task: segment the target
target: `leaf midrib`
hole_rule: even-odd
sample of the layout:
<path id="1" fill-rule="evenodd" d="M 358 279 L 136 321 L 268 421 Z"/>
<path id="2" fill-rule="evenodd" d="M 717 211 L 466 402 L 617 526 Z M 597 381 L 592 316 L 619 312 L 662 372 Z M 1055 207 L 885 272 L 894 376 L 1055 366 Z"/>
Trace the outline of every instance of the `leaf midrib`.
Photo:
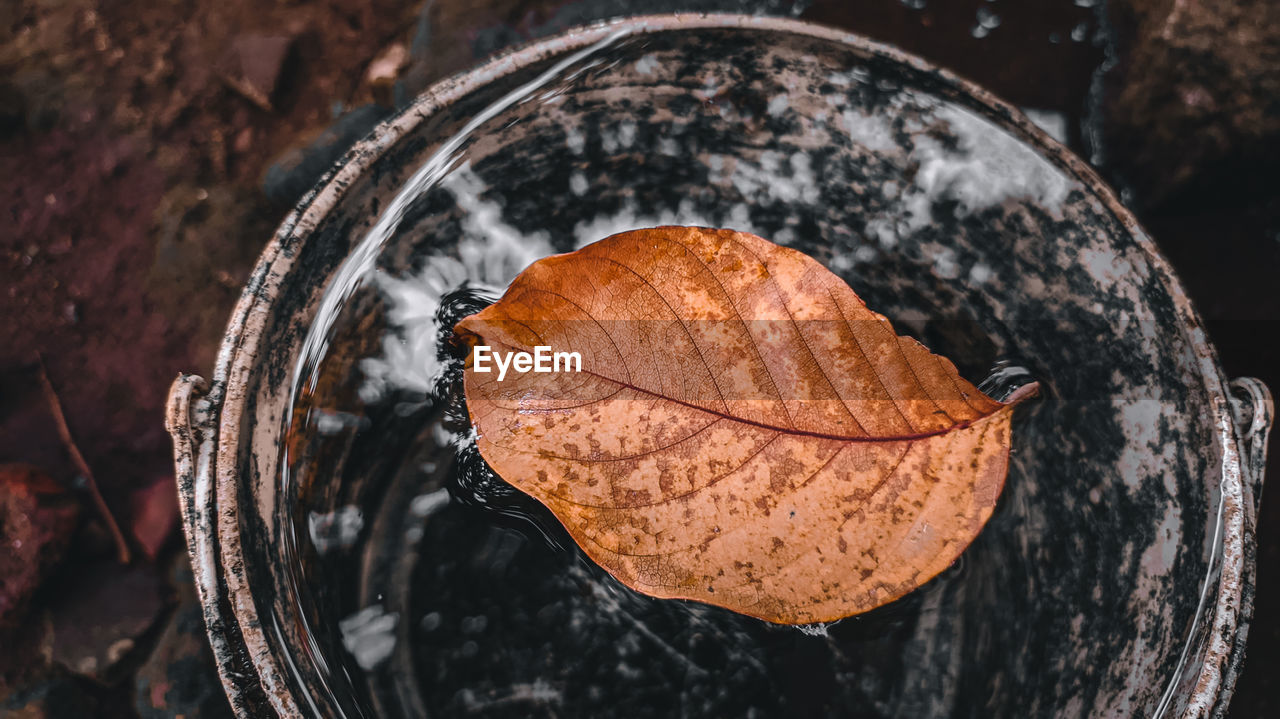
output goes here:
<path id="1" fill-rule="evenodd" d="M 992 412 L 942 428 L 924 432 L 894 435 L 878 435 L 855 436 L 820 432 L 792 427 L 783 427 L 744 418 L 672 397 L 583 368 L 580 372 L 637 392 L 727 420 L 762 429 L 790 435 L 854 443 L 889 443 L 921 440 L 944 435 L 954 431 L 963 430 L 993 416 L 1009 406 L 1002 405 Z M 495 344 L 512 349 L 527 352 L 532 348 L 491 339 Z M 785 403 L 786 400 L 780 399 L 768 400 Z M 838 398 L 830 401 L 845 402 Z"/>

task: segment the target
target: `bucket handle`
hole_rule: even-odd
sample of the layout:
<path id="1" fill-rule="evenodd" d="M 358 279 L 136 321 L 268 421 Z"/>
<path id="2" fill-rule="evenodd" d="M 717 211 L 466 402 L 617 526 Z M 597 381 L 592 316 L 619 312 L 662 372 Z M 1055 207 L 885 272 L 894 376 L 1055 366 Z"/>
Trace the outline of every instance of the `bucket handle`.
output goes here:
<path id="1" fill-rule="evenodd" d="M 1270 392 L 1263 382 L 1251 377 L 1242 377 L 1230 381 L 1230 403 L 1237 435 L 1241 450 L 1243 485 L 1246 492 L 1246 507 L 1255 522 L 1260 508 L 1267 456 L 1268 439 L 1274 419 L 1274 403 Z"/>
<path id="2" fill-rule="evenodd" d="M 224 691 L 237 716 L 276 716 L 270 712 L 261 686 L 253 680 L 256 676 L 226 592 L 225 584 L 217 563 L 216 512 L 209 503 L 217 438 L 216 398 L 210 396 L 211 384 L 198 375 L 180 374 L 170 387 L 164 423 L 174 445 L 175 469 L 179 498 L 196 587 L 203 610 L 203 618 Z"/>
<path id="3" fill-rule="evenodd" d="M 183 373 L 170 386 L 164 426 L 174 442 L 175 476 L 178 486 L 180 501 L 184 515 L 190 515 L 196 511 L 194 500 L 201 445 L 212 440 L 207 397 L 210 387 L 208 381 L 197 375 Z M 190 521 L 184 521 L 185 528 L 193 526 Z M 185 520 L 192 520 L 193 516 L 184 516 Z"/>

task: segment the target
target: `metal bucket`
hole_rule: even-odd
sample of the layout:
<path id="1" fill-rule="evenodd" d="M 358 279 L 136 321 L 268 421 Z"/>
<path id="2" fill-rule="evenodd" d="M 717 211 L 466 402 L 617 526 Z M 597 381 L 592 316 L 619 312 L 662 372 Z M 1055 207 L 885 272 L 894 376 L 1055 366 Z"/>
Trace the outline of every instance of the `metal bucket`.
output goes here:
<path id="1" fill-rule="evenodd" d="M 944 264 L 938 258 L 938 239 L 899 238 L 882 248 L 885 266 L 955 279 L 957 261 L 974 277 L 1006 277 L 1007 281 L 977 294 L 955 294 L 945 281 L 911 300 L 926 306 L 966 305 L 979 325 L 1004 326 L 988 339 L 1039 354 L 1047 375 L 1070 374 L 1093 357 L 1128 348 L 1102 373 L 1097 397 L 1064 392 L 1036 421 L 1089 428 L 1063 436 L 1063 448 L 1034 449 L 1014 462 L 1014 475 L 1041 463 L 1042 484 L 1005 495 L 1022 522 L 1043 525 L 1043 561 L 1020 569 L 1043 601 L 1069 604 L 1071 611 L 1046 619 L 1018 645 L 1035 652 L 1049 641 L 1057 654 L 1014 682 L 1027 695 L 993 699 L 992 707 L 950 707 L 954 714 L 1144 715 L 1202 717 L 1223 715 L 1242 659 L 1253 594 L 1255 521 L 1273 405 L 1263 384 L 1248 378 L 1228 383 L 1178 280 L 1134 219 L 1089 167 L 984 90 L 890 48 L 844 33 L 790 20 L 711 15 L 638 18 L 582 29 L 525 47 L 437 85 L 358 145 L 283 223 L 259 262 L 230 321 L 211 381 L 183 375 L 172 388 L 166 422 L 174 443 L 185 530 L 210 638 L 231 705 L 241 717 L 338 715 L 344 705 L 341 660 L 311 638 L 316 617 L 298 609 L 298 596 L 306 594 L 286 565 L 294 556 L 280 514 L 289 504 L 277 483 L 283 427 L 290 412 L 290 379 L 328 282 L 410 174 L 494 95 L 502 95 L 555 62 L 611 37 L 636 42 L 670 63 L 698 63 L 736 56 L 739 67 L 787 56 L 796 72 L 816 73 L 828 60 L 866 69 L 935 99 L 904 110 L 919 127 L 862 139 L 884 144 L 877 153 L 917 152 L 939 129 L 927 122 L 968 123 L 1032 165 L 1062 191 L 1049 210 L 1043 195 L 983 205 L 983 230 L 958 213 L 932 218 L 949 244 Z M 891 317 L 919 317 L 918 309 L 889 285 L 856 290 Z M 1007 319 L 1027 310 L 1076 317 L 1088 331 Z M 1107 511 L 1120 518 L 1092 536 L 1057 519 Z M 887 175 L 850 183 L 854 198 L 881 203 Z M 510 173 L 533 172 L 515 151 L 488 156 Z M 836 212 L 833 198 L 811 218 L 818 228 Z M 919 172 L 917 162 L 885 167 L 884 172 Z M 956 109 L 950 120 L 935 114 L 938 99 Z M 856 161 L 869 144 L 840 149 Z M 804 142 L 798 129 L 778 142 Z M 691 152 L 690 162 L 707 162 L 707 152 Z M 948 202 L 982 203 L 959 195 Z M 1095 618 L 1102 634 L 1088 634 Z M 947 626 L 929 630 L 946 638 Z"/>

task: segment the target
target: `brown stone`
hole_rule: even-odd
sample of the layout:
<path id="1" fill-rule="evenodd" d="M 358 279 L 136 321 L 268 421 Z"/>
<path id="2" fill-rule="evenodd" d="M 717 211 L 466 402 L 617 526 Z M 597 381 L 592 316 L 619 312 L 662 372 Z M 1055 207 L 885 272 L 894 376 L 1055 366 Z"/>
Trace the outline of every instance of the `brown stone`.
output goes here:
<path id="1" fill-rule="evenodd" d="M 76 523 L 79 508 L 61 486 L 40 470 L 26 464 L 0 465 L 0 624 L 15 621 L 25 607 L 29 598 L 54 566 L 60 561 Z"/>
<path id="2" fill-rule="evenodd" d="M 179 510 L 176 483 L 172 477 L 164 477 L 148 486 L 135 491 L 131 499 L 132 506 L 130 528 L 135 540 L 148 559 L 154 560 L 161 550 L 175 533 Z"/>
<path id="3" fill-rule="evenodd" d="M 239 35 L 231 42 L 220 63 L 220 73 L 225 82 L 233 89 L 264 110 L 272 111 L 274 97 L 281 83 L 282 76 L 292 48 L 293 38 L 281 36 Z"/>
<path id="4" fill-rule="evenodd" d="M 169 591 L 162 577 L 154 567 L 146 565 L 124 566 L 110 560 L 102 560 L 63 573 L 48 604 L 53 628 L 52 657 L 54 661 L 77 673 L 109 682 L 119 674 L 112 670 L 142 647 L 144 636 L 166 609 Z"/>
<path id="5" fill-rule="evenodd" d="M 177 591 L 177 606 L 166 622 L 151 654 L 138 669 L 134 681 L 134 707 L 141 719 L 160 719 L 181 716 L 214 719 L 230 718 L 232 714 L 217 673 L 205 628 L 202 612 L 187 554 L 177 556 L 170 571 L 170 581 Z"/>
<path id="6" fill-rule="evenodd" d="M 1120 41 L 1119 65 L 1110 73 L 1105 108 L 1106 162 L 1117 168 L 1138 192 L 1137 202 L 1151 207 L 1171 200 L 1190 191 L 1230 197 L 1242 192 L 1268 191 L 1258 184 L 1277 180 L 1272 170 L 1280 152 L 1280 3 L 1267 0 L 1125 0 L 1109 7 Z"/>

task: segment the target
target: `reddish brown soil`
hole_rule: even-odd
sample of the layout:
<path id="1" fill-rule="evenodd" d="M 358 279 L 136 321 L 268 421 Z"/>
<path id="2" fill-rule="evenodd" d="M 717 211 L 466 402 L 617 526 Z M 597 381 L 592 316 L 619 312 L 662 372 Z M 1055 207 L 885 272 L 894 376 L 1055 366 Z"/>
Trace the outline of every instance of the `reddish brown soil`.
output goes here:
<path id="1" fill-rule="evenodd" d="M 133 650 L 163 613 L 168 589 L 141 593 L 125 612 L 108 601 L 117 587 L 160 586 L 170 557 L 181 548 L 175 537 L 171 449 L 161 421 L 167 387 L 179 371 L 208 372 L 227 316 L 254 260 L 284 211 L 268 202 L 260 188 L 263 171 L 281 152 L 304 143 L 331 123 L 334 103 L 357 104 L 373 99 L 361 78 L 368 62 L 391 42 L 407 39 L 417 15 L 417 4 L 336 2 L 266 3 L 231 0 L 173 3 L 20 0 L 0 7 L 0 310 L 0 463 L 21 461 L 42 468 L 82 506 L 80 526 L 59 524 L 67 556 L 53 571 L 7 573 L 16 583 L 48 576 L 21 616 L 0 616 L 0 705 L 12 689 L 55 683 L 56 692 L 82 698 L 84 710 L 112 716 L 130 705 L 127 667 L 146 657 Z M 36 378 L 38 352 L 65 409 L 68 426 L 137 556 L 133 569 L 115 568 L 110 541 L 79 482 Z M 268 110 L 231 86 L 240 78 L 273 83 Z M 281 63 L 252 53 L 264 38 L 289 49 Z M 67 678 L 59 663 L 89 678 Z M 68 597 L 90 597 L 80 606 Z"/>

